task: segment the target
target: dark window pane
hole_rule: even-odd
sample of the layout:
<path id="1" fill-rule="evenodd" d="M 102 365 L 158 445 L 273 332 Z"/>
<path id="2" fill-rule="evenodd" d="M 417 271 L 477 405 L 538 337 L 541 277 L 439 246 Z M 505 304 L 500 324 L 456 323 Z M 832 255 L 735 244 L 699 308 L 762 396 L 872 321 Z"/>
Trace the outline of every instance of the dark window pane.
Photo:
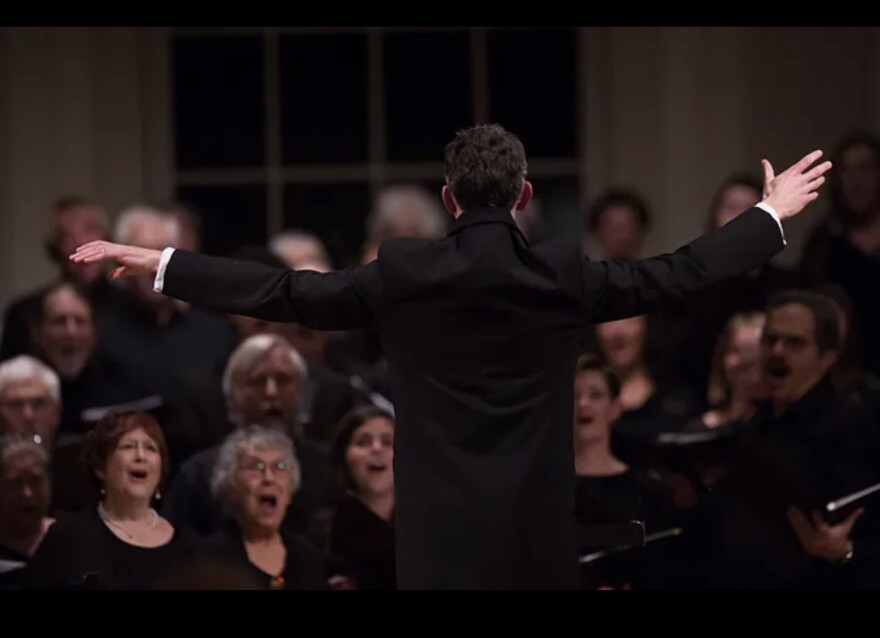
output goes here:
<path id="1" fill-rule="evenodd" d="M 181 186 L 177 188 L 177 197 L 182 201 L 195 207 L 199 213 L 202 223 L 202 239 L 203 251 L 208 254 L 225 256 L 242 246 L 249 244 L 264 244 L 267 240 L 266 232 L 267 222 L 267 208 L 266 187 L 262 185 L 243 185 L 215 186 Z"/>
<path id="2" fill-rule="evenodd" d="M 575 156 L 577 152 L 577 107 L 576 44 L 575 31 L 571 29 L 535 29 L 531 30 L 499 30 L 489 32 L 489 74 L 491 119 L 521 137 L 529 157 L 550 156 Z"/>
<path id="3" fill-rule="evenodd" d="M 368 159 L 368 119 L 367 36 L 363 34 L 287 35 L 281 39 L 281 88 L 283 161 L 287 163 L 362 162 Z"/>
<path id="4" fill-rule="evenodd" d="M 175 39 L 173 49 L 173 85 L 176 146 L 177 168 L 196 168 L 258 166 L 264 164 L 264 124 L 263 40 L 260 36 L 232 37 L 195 37 Z"/>
<path id="5" fill-rule="evenodd" d="M 344 183 L 340 184 L 290 184 L 284 188 L 284 225 L 286 229 L 297 228 L 313 232 L 324 242 L 336 267 L 344 267 L 358 262 L 364 238 L 364 225 L 370 206 L 369 186 L 365 183 Z"/>
<path id="6" fill-rule="evenodd" d="M 447 33 L 395 33 L 386 35 L 384 53 L 386 102 L 387 150 L 389 160 L 441 160 L 444 146 L 451 140 L 456 130 L 472 124 L 472 86 L 469 37 L 466 32 Z"/>

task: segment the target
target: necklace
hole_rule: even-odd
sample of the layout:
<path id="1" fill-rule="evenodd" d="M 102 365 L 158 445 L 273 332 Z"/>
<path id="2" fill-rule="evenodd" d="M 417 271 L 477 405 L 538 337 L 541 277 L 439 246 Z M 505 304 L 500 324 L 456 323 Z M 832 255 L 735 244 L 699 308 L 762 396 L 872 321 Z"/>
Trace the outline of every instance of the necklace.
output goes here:
<path id="1" fill-rule="evenodd" d="M 270 577 L 269 586 L 270 590 L 280 590 L 284 589 L 285 585 L 285 579 L 281 576 L 276 576 L 271 578 Z"/>
<path id="2" fill-rule="evenodd" d="M 120 522 L 111 518 L 105 509 L 103 503 L 99 503 L 98 508 L 99 515 L 106 524 L 124 533 L 130 540 L 134 540 L 134 535 Z M 145 525 L 149 529 L 154 528 L 158 522 L 159 518 L 158 514 L 155 509 L 150 508 L 151 520 Z"/>

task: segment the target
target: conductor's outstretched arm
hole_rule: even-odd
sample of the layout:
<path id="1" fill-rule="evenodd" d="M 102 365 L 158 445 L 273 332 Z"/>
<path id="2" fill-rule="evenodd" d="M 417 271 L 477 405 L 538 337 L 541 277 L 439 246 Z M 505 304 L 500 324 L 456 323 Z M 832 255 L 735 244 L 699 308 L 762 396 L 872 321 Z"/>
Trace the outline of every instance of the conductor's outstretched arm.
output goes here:
<path id="1" fill-rule="evenodd" d="M 763 159 L 764 178 L 763 201 L 721 228 L 711 232 L 672 253 L 630 263 L 580 260 L 587 316 L 595 323 L 625 318 L 646 313 L 657 303 L 673 298 L 680 298 L 688 293 L 733 276 L 744 273 L 762 264 L 784 248 L 785 244 L 781 221 L 797 214 L 818 196 L 817 190 L 824 181 L 823 175 L 831 166 L 830 161 L 812 166 L 823 154 L 815 150 L 777 176 L 769 162 Z"/>
<path id="2" fill-rule="evenodd" d="M 160 251 L 99 241 L 82 245 L 70 259 L 86 263 L 108 259 L 121 264 L 111 272 L 111 278 L 142 274 L 155 275 L 154 287 L 157 292 L 212 310 L 250 316 L 276 322 L 295 322 L 317 330 L 346 330 L 370 327 L 379 290 L 378 267 L 376 263 L 325 273 L 308 270 L 290 270 L 275 268 L 259 263 L 205 255 L 171 248 Z"/>
<path id="3" fill-rule="evenodd" d="M 295 322 L 318 330 L 344 330 L 370 326 L 381 291 L 378 262 L 330 273 L 274 269 L 264 265 L 169 249 L 159 251 L 99 241 L 80 246 L 70 259 L 81 264 L 112 259 L 120 265 L 110 274 L 112 278 L 141 274 L 155 275 L 155 290 L 206 308 L 274 321 Z M 764 160 L 764 198 L 759 205 L 721 229 L 714 231 L 672 254 L 627 264 L 581 260 L 584 309 L 595 323 L 641 314 L 663 299 L 678 296 L 748 270 L 769 259 L 784 246 L 781 221 L 796 214 L 815 198 L 831 162 L 813 165 L 823 153 L 814 151 L 776 177 L 769 162 Z"/>

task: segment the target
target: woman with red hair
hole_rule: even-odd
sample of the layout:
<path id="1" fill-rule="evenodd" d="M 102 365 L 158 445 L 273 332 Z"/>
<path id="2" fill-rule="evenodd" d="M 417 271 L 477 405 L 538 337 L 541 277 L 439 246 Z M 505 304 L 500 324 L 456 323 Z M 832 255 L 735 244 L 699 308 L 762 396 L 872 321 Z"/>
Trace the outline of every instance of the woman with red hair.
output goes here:
<path id="1" fill-rule="evenodd" d="M 159 586 L 171 567 L 192 553 L 192 538 L 177 530 L 154 509 L 168 465 L 168 453 L 161 428 L 153 417 L 140 411 L 107 415 L 89 433 L 86 448 L 86 460 L 100 487 L 101 499 L 97 508 L 60 518 L 50 530 L 31 562 L 25 580 L 28 588 L 149 589 Z"/>

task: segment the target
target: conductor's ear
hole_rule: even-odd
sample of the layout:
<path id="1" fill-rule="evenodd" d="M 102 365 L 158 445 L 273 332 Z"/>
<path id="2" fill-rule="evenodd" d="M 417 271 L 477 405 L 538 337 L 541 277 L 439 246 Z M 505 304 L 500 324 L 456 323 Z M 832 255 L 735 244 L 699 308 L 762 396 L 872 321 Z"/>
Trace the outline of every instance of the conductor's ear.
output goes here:
<path id="1" fill-rule="evenodd" d="M 529 181 L 525 180 L 523 183 L 523 187 L 518 201 L 516 205 L 516 210 L 521 211 L 527 207 L 533 195 L 533 186 Z"/>
<path id="2" fill-rule="evenodd" d="M 443 201 L 445 207 L 450 214 L 455 215 L 459 210 L 451 191 L 447 185 L 443 185 L 441 192 L 441 197 Z"/>

